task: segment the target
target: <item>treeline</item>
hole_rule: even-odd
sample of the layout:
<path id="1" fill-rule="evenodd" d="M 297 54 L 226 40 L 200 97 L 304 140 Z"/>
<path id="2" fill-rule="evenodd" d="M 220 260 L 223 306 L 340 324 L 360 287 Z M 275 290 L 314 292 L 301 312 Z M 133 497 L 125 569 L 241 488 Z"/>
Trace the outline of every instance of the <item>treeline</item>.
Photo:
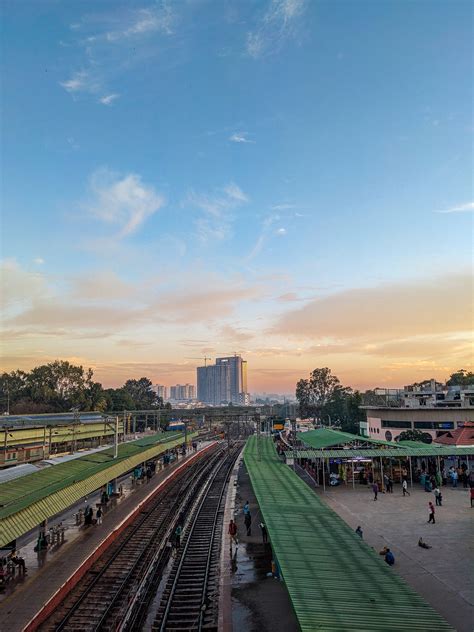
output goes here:
<path id="1" fill-rule="evenodd" d="M 344 431 L 358 434 L 359 430 L 359 422 L 366 420 L 366 414 L 360 405 L 379 406 L 400 406 L 402 401 L 395 398 L 387 398 L 383 395 L 379 395 L 373 390 L 368 390 L 362 393 L 349 387 L 343 386 L 337 376 L 333 374 L 328 367 L 314 369 L 308 379 L 300 379 L 296 386 L 296 395 L 299 406 L 299 413 L 301 417 L 315 418 L 320 423 L 326 425 L 337 425 Z M 474 383 L 474 373 L 461 369 L 452 374 L 446 382 L 446 386 L 467 386 Z M 430 386 L 430 379 L 410 386 L 422 387 Z"/>
<path id="2" fill-rule="evenodd" d="M 127 380 L 121 388 L 104 389 L 102 384 L 93 380 L 93 370 L 74 365 L 66 361 L 57 361 L 36 367 L 28 372 L 19 370 L 1 374 L 0 380 L 0 399 L 2 411 L 12 414 L 31 414 L 68 412 L 74 409 L 105 412 L 127 410 L 141 410 L 168 407 L 169 405 L 164 406 L 163 401 L 152 389 L 152 381 L 145 377 Z"/>

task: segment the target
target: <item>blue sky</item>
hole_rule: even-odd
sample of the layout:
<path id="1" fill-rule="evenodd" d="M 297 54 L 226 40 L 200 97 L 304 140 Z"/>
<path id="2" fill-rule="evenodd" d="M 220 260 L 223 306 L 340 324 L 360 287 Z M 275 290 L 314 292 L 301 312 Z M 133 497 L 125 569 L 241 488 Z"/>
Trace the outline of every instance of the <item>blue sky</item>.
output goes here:
<path id="1" fill-rule="evenodd" d="M 120 383 L 123 376 L 146 374 L 165 385 L 194 378 L 195 357 L 239 351 L 249 359 L 251 390 L 293 390 L 295 379 L 316 366 L 329 365 L 347 382 L 361 387 L 444 375 L 471 362 L 468 274 L 472 248 L 472 9 L 469 2 L 268 0 L 226 1 L 191 0 L 178 2 L 5 2 L 3 8 L 2 172 L 2 250 L 5 305 L 4 368 L 27 368 L 60 356 L 92 366 L 104 383 Z M 362 312 L 365 327 L 350 330 Z"/>

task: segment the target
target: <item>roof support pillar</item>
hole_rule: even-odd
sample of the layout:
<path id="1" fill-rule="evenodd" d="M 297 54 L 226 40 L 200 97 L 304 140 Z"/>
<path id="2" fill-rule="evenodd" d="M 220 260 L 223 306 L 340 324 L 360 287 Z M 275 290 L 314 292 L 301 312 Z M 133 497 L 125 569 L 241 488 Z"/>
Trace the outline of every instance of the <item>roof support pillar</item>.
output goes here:
<path id="1" fill-rule="evenodd" d="M 410 477 L 410 485 L 412 489 L 413 487 L 413 478 L 412 467 L 412 463 L 411 456 L 409 456 L 408 459 L 409 463 Z"/>

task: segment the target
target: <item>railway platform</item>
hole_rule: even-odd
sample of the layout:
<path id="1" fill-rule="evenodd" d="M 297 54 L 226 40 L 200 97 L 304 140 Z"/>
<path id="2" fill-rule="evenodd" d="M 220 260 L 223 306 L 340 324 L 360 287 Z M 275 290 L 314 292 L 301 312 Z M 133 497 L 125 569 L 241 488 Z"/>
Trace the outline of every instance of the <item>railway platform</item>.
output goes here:
<path id="1" fill-rule="evenodd" d="M 453 630 L 451 626 L 417 593 L 365 542 L 287 466 L 278 457 L 271 438 L 258 438 L 254 436 L 249 439 L 244 452 L 244 459 L 273 550 L 302 632 L 312 632 L 317 629 L 328 631 L 360 630 L 377 632 L 381 630 L 396 632 L 405 628 L 408 621 L 411 631 Z"/>
<path id="2" fill-rule="evenodd" d="M 82 575 L 140 511 L 141 507 L 178 472 L 185 467 L 211 446 L 212 442 L 201 443 L 197 452 L 190 453 L 155 474 L 148 483 L 143 483 L 132 489 L 130 485 L 124 484 L 124 493 L 122 498 L 104 514 L 102 524 L 93 525 L 65 531 L 64 542 L 54 550 L 41 553 L 41 558 L 33 551 L 34 541 L 32 540 L 22 546 L 21 553 L 27 562 L 28 572 L 25 577 L 15 579 L 13 584 L 6 589 L 7 593 L 0 603 L 0 632 L 19 632 L 23 630 L 34 630 L 36 626 L 33 622 L 37 614 L 47 603 L 46 610 L 54 610 L 56 603 L 79 579 Z M 70 507 L 70 519 L 76 507 Z M 35 559 L 36 564 L 28 562 Z M 87 499 L 92 504 L 92 497 Z"/>

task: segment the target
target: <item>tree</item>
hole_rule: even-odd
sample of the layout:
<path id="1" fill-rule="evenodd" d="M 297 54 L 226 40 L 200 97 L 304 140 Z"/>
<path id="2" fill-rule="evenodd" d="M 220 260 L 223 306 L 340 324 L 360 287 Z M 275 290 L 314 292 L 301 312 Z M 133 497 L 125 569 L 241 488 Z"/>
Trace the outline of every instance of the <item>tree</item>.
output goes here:
<path id="1" fill-rule="evenodd" d="M 314 369 L 311 373 L 309 379 L 302 379 L 298 381 L 296 388 L 296 395 L 300 408 L 300 415 L 304 417 L 310 415 L 315 417 L 321 420 L 323 408 L 332 397 L 336 389 L 341 384 L 337 376 L 331 374 L 331 370 L 327 367 Z"/>
<path id="2" fill-rule="evenodd" d="M 474 373 L 468 371 L 464 369 L 460 369 L 452 374 L 445 384 L 448 386 L 468 386 L 474 384 Z"/>
<path id="3" fill-rule="evenodd" d="M 134 402 L 135 409 L 140 410 L 148 410 L 154 408 L 162 407 L 163 403 L 162 398 L 158 397 L 152 388 L 152 383 L 147 377 L 143 377 L 138 380 L 132 379 L 128 380 L 123 387 L 123 390 L 130 395 Z"/>
<path id="4" fill-rule="evenodd" d="M 426 436 L 427 433 L 423 433 L 422 431 L 417 429 L 407 430 L 400 433 L 397 438 L 397 441 L 415 441 L 427 443 Z"/>

